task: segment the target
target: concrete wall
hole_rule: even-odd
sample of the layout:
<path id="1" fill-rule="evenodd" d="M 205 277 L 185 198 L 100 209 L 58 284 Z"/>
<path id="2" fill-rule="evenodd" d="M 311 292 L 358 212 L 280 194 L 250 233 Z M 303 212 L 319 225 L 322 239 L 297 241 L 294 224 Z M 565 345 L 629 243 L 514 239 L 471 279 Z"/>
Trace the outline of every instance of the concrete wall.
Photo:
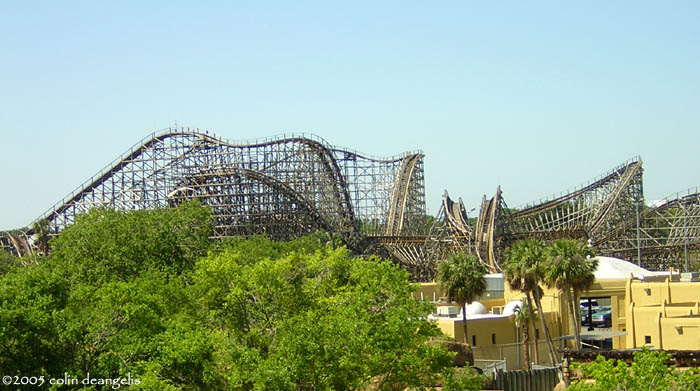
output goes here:
<path id="1" fill-rule="evenodd" d="M 626 292 L 626 300 L 628 325 L 627 346 L 633 348 L 648 345 L 661 349 L 696 350 L 700 349 L 700 282 L 687 282 L 675 281 L 668 278 L 664 281 L 650 282 L 646 281 L 630 280 L 627 285 Z"/>
<path id="2" fill-rule="evenodd" d="M 695 316 L 691 317 L 682 317 L 660 318 L 661 332 L 661 343 L 664 349 L 674 349 L 683 350 L 695 348 L 696 350 L 700 345 L 700 317 Z"/>
<path id="3" fill-rule="evenodd" d="M 512 316 L 508 317 L 503 316 L 496 317 L 469 319 L 467 321 L 468 343 L 473 346 L 494 345 L 517 342 L 516 331 Z M 447 335 L 460 342 L 464 342 L 463 320 L 452 317 L 452 319 L 438 320 L 438 326 Z M 492 337 L 496 337 L 494 344 Z"/>

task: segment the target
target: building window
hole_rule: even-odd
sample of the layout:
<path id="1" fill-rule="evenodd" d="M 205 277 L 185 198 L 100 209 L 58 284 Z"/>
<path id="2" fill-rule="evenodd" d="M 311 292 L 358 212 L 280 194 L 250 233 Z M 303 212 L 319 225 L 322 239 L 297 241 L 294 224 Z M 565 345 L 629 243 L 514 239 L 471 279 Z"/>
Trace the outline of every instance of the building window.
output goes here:
<path id="1" fill-rule="evenodd" d="M 472 338 L 472 346 L 476 346 L 476 335 L 473 335 Z"/>
<path id="2" fill-rule="evenodd" d="M 645 344 L 651 344 L 651 336 L 646 336 L 644 337 L 645 339 Z"/>
<path id="3" fill-rule="evenodd" d="M 496 334 L 494 333 L 492 333 L 492 344 L 496 344 Z"/>
<path id="4" fill-rule="evenodd" d="M 539 338 L 539 329 L 535 329 L 535 339 L 538 340 L 539 340 L 540 336 Z"/>

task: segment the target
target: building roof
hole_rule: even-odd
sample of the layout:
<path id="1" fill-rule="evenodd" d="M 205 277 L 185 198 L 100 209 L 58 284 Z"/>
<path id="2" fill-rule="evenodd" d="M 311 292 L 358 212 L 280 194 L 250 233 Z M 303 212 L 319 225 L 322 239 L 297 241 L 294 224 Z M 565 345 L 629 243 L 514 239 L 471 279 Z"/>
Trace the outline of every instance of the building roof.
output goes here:
<path id="1" fill-rule="evenodd" d="M 478 301 L 472 301 L 472 304 L 466 304 L 464 308 L 460 310 L 459 316 L 461 317 L 461 312 L 466 309 L 466 314 L 467 318 L 472 317 L 476 315 L 483 315 L 489 313 L 487 309 L 483 304 Z"/>
<path id="2" fill-rule="evenodd" d="M 605 330 L 595 330 L 591 331 L 585 330 L 587 331 L 582 331 L 580 335 L 582 339 L 589 340 L 598 340 L 596 341 L 604 340 L 610 338 L 625 336 L 627 335 L 627 331 Z M 566 335 L 561 337 L 562 339 L 567 340 L 573 340 L 575 335 Z"/>
<path id="3" fill-rule="evenodd" d="M 642 278 L 646 276 L 667 275 L 669 272 L 655 272 L 647 270 L 633 263 L 617 258 L 602 256 L 597 256 L 599 263 L 598 268 L 595 273 L 595 278 L 599 280 L 602 279 L 606 279 L 629 278 L 631 273 L 638 278 Z"/>

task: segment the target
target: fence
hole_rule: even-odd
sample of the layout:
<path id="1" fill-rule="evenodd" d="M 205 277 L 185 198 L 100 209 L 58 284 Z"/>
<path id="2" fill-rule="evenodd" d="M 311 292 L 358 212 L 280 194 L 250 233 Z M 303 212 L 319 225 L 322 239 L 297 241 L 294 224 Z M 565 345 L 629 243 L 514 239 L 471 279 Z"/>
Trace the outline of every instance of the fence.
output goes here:
<path id="1" fill-rule="evenodd" d="M 493 378 L 496 374 L 498 370 L 503 371 L 507 370 L 507 359 L 499 360 L 474 359 L 474 366 L 482 370 L 484 375 Z"/>
<path id="2" fill-rule="evenodd" d="M 508 344 L 477 346 L 472 346 L 475 362 L 497 361 L 506 360 L 506 370 L 515 370 L 520 369 L 524 366 L 523 359 L 523 346 L 519 343 L 510 343 Z M 529 345 L 530 356 L 530 362 L 537 363 L 544 365 L 550 365 L 548 346 L 543 338 L 538 341 L 538 348 L 539 358 L 535 357 L 534 341 Z M 554 338 L 555 349 L 561 349 L 565 347 L 565 341 L 560 338 Z M 475 364 L 478 368 L 485 369 L 480 366 Z"/>
<path id="3" fill-rule="evenodd" d="M 497 370 L 494 377 L 494 388 L 505 391 L 552 391 L 559 381 L 559 368 L 542 368 L 540 369 L 504 371 L 502 370 Z"/>

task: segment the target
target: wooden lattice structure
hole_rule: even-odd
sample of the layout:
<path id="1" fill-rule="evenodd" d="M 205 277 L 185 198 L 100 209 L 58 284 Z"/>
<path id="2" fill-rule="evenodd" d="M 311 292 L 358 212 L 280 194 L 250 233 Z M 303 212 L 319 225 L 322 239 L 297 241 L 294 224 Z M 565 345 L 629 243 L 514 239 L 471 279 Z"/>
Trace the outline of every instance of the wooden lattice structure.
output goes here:
<path id="1" fill-rule="evenodd" d="M 361 251 L 368 237 L 393 237 L 425 233 L 425 196 L 422 152 L 413 152 L 387 158 L 370 157 L 349 149 L 334 147 L 318 137 L 307 135 L 290 135 L 246 142 L 230 142 L 194 129 L 179 128 L 152 135 L 142 140 L 52 207 L 26 228 L 0 234 L 0 246 L 20 256 L 36 250 L 32 236 L 34 223 L 41 221 L 50 235 L 56 235 L 75 221 L 76 216 L 95 207 L 107 207 L 122 210 L 150 209 L 175 205 L 184 201 L 195 199 L 210 207 L 214 215 L 215 238 L 264 234 L 276 239 L 284 239 L 320 230 L 338 233 L 350 248 Z"/>
<path id="2" fill-rule="evenodd" d="M 584 185 L 550 198 L 531 203 L 521 208 L 511 209 L 506 206 L 500 186 L 492 198 L 484 197 L 475 227 L 464 226 L 459 216 L 465 206 L 449 201 L 443 203 L 439 220 L 447 229 L 440 230 L 442 243 L 451 241 L 454 251 L 467 251 L 473 253 L 493 272 L 500 272 L 500 260 L 505 249 L 516 240 L 532 238 L 548 241 L 559 238 L 577 238 L 588 242 L 598 254 L 618 257 L 637 263 L 650 270 L 666 270 L 670 267 L 680 270 L 689 270 L 692 264 L 700 261 L 700 191 L 694 189 L 672 196 L 649 207 L 644 205 L 642 160 L 636 156 Z"/>
<path id="3" fill-rule="evenodd" d="M 643 203 L 642 174 L 642 159 L 636 158 L 622 164 L 606 174 L 575 190 L 551 199 L 531 204 L 510 213 L 505 219 L 505 235 L 509 241 L 524 237 L 531 238 L 551 239 L 561 237 L 574 237 L 597 240 L 606 236 L 615 228 L 621 224 L 635 218 L 638 210 Z"/>
<path id="4" fill-rule="evenodd" d="M 650 207 L 644 205 L 641 158 L 636 157 L 574 190 L 515 209 L 507 208 L 500 186 L 492 198 L 484 196 L 476 223 L 471 224 L 462 200 L 453 201 L 446 190 L 436 219 L 425 215 L 423 153 L 413 152 L 387 158 L 373 158 L 348 149 L 335 147 L 313 135 L 294 135 L 233 143 L 194 129 L 167 129 L 143 139 L 47 211 L 26 228 L 0 233 L 0 247 L 20 256 L 37 251 L 32 228 L 38 221 L 49 235 L 56 235 L 75 221 L 76 216 L 94 207 L 108 207 L 123 210 L 145 209 L 172 206 L 193 198 L 212 208 L 216 238 L 264 233 L 276 239 L 284 239 L 320 230 L 338 233 L 355 252 L 390 257 L 411 273 L 413 280 L 426 281 L 434 278 L 436 262 L 458 252 L 474 253 L 491 272 L 500 272 L 500 259 L 505 248 L 518 239 L 533 238 L 548 240 L 559 238 L 577 238 L 588 241 L 598 253 L 634 261 L 651 270 L 686 269 L 700 258 L 700 194 L 697 189 L 673 196 Z"/>
<path id="5" fill-rule="evenodd" d="M 689 270 L 692 264 L 700 260 L 700 193 L 697 188 L 676 194 L 656 203 L 650 207 L 644 207 L 637 224 L 635 220 L 630 219 L 603 238 L 592 243 L 601 254 L 632 260 L 641 259 L 642 266 L 652 270 L 667 270 L 672 267 L 676 270 Z"/>

